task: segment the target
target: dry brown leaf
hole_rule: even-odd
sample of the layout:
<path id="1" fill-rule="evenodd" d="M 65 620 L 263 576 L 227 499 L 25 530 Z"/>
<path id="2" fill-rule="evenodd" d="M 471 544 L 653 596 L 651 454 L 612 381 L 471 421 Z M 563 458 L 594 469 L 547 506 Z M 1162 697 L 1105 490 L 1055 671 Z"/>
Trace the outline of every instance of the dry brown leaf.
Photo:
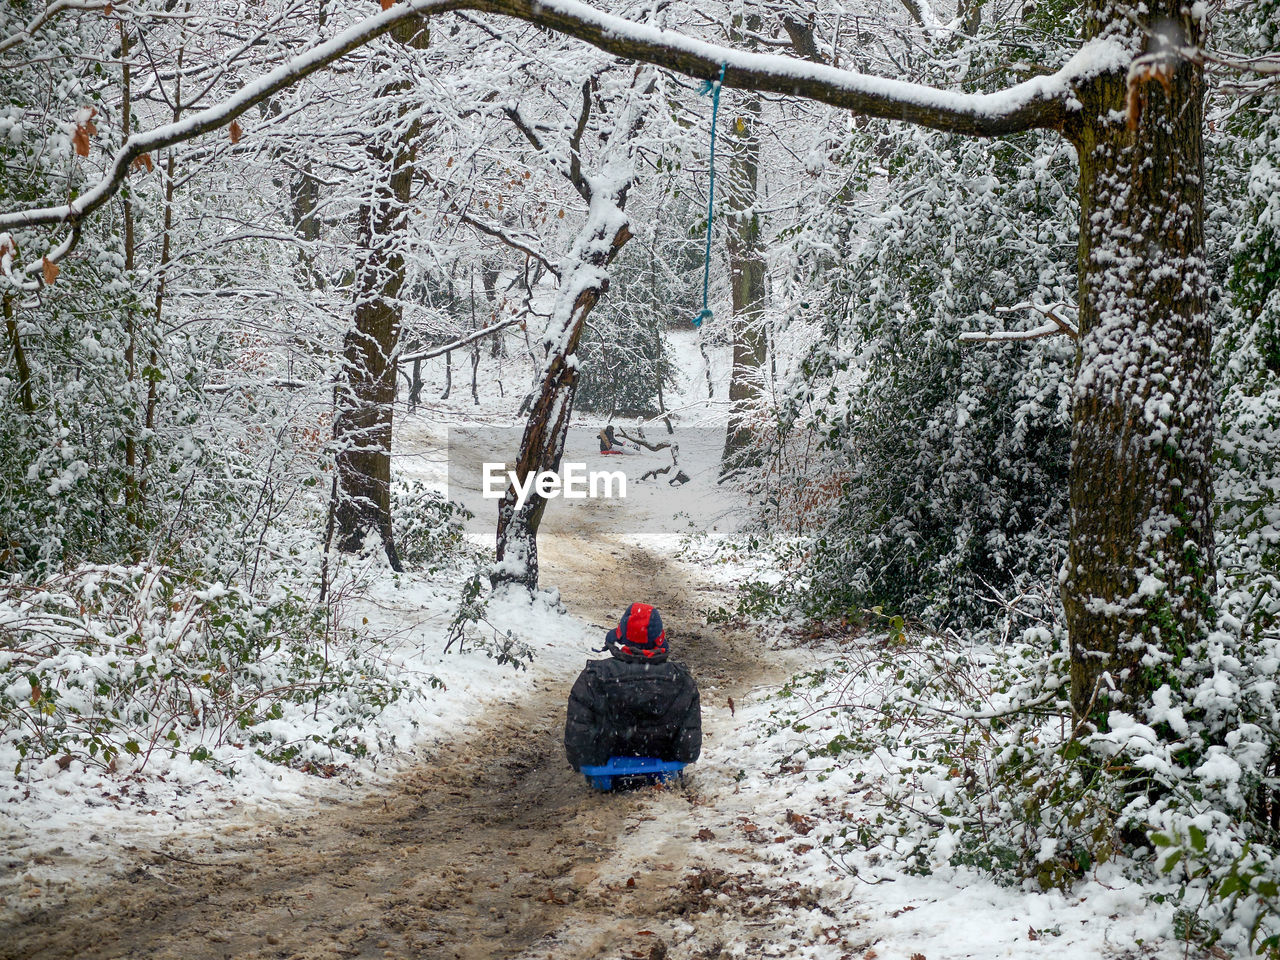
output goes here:
<path id="1" fill-rule="evenodd" d="M 46 257 L 42 259 L 42 273 L 45 284 L 50 286 L 54 283 L 60 272 L 60 267 L 56 262 L 52 261 Z"/>
<path id="2" fill-rule="evenodd" d="M 243 130 L 237 121 L 232 121 L 229 127 L 229 134 L 232 144 L 237 144 L 241 139 L 243 135 Z"/>
<path id="3" fill-rule="evenodd" d="M 732 716 L 736 716 L 735 705 L 733 698 L 731 696 L 727 698 L 730 711 Z"/>
<path id="4" fill-rule="evenodd" d="M 108 3 L 103 7 L 104 16 L 110 17 L 112 14 L 114 9 L 113 4 Z"/>
<path id="5" fill-rule="evenodd" d="M 144 169 L 148 172 L 152 172 L 154 168 L 153 162 L 149 154 L 143 154 L 133 160 L 130 168 L 135 171 Z"/>
<path id="6" fill-rule="evenodd" d="M 77 125 L 72 137 L 72 143 L 74 151 L 78 156 L 85 157 L 89 157 L 90 147 L 90 134 L 87 128 L 82 125 Z"/>
<path id="7" fill-rule="evenodd" d="M 910 960 L 926 960 L 926 958 L 923 954 L 919 953 L 915 953 L 911 956 Z"/>

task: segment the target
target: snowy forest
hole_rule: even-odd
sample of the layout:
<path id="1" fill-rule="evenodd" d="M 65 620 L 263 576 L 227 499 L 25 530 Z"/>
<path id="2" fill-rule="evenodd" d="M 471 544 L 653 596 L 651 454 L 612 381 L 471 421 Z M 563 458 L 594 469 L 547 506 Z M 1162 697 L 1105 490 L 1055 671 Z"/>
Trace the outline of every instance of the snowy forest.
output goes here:
<path id="1" fill-rule="evenodd" d="M 600 0 L 365 0 L 4 0 L 0 24 L 0 958 L 106 957 L 759 958 L 950 960 L 965 957 L 1280 958 L 1280 0 Z M 627 641 L 685 665 L 700 694 L 701 755 L 616 790 L 574 760 L 566 721 L 584 664 Z M 570 497 L 565 464 L 622 477 L 621 495 Z M 496 496 L 479 476 L 502 462 Z"/>

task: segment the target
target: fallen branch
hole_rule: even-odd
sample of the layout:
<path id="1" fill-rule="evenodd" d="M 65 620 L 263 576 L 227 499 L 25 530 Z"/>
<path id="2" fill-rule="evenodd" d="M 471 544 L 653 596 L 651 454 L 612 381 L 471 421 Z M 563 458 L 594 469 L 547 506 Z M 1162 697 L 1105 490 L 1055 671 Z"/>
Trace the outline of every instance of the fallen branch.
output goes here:
<path id="1" fill-rule="evenodd" d="M 678 452 L 678 445 L 671 442 L 662 442 L 655 445 L 649 442 L 642 437 L 634 437 L 629 434 L 623 429 L 619 429 L 615 432 L 622 438 L 638 446 L 642 446 L 651 451 L 655 452 L 675 446 L 672 453 L 674 463 Z"/>

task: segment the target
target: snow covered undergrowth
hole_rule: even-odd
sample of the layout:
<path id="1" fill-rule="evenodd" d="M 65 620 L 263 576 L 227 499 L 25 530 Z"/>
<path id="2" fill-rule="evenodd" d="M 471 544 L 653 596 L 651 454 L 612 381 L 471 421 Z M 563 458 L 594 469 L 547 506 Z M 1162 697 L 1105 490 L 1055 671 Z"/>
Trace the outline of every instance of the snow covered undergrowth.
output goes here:
<path id="1" fill-rule="evenodd" d="M 694 852 L 677 883 L 693 901 L 694 912 L 719 914 L 719 923 L 675 922 L 669 931 L 678 957 L 802 957 L 817 960 L 952 960 L 1005 957 L 1088 958 L 1120 957 L 1185 958 L 1186 944 L 1173 939 L 1173 889 L 1131 879 L 1122 860 L 1101 865 L 1067 891 L 1001 883 L 975 868 L 951 866 L 941 857 L 921 872 L 907 872 L 896 857 L 875 852 L 842 850 L 845 833 L 874 822 L 883 799 L 877 788 L 885 768 L 876 757 L 860 761 L 831 755 L 823 748 L 847 721 L 816 719 L 800 733 L 779 723 L 780 718 L 806 710 L 796 704 L 830 698 L 848 678 L 831 671 L 799 701 L 787 686 L 762 688 L 735 704 L 734 713 L 715 701 L 703 707 L 710 737 L 703 757 L 687 777 L 694 802 L 673 791 L 661 796 L 624 830 L 623 848 L 599 882 L 614 885 L 661 867 L 673 833 L 689 840 Z M 815 676 L 842 655 L 835 645 L 826 641 L 774 654 Z"/>
<path id="2" fill-rule="evenodd" d="M 381 670 L 401 688 L 400 696 L 349 733 L 365 748 L 358 753 L 326 751 L 328 761 L 282 764 L 259 754 L 247 736 L 229 736 L 202 761 L 158 747 L 148 758 L 122 753 L 114 774 L 97 764 L 52 758 L 0 783 L 0 900 L 30 906 L 74 886 L 111 878 L 100 866 L 118 862 L 122 849 L 152 846 L 184 835 L 201 834 L 233 822 L 303 811 L 322 799 L 336 802 L 395 776 L 398 771 L 430 755 L 436 746 L 454 736 L 489 706 L 529 695 L 549 679 L 576 668 L 599 633 L 556 607 L 553 594 L 530 597 L 517 591 L 492 599 L 485 613 L 486 629 L 508 632 L 537 653 L 525 670 L 501 663 L 479 645 L 444 654 L 445 640 L 459 599 L 457 582 L 387 574 L 347 605 L 347 619 L 381 640 L 368 651 Z M 269 723 L 290 740 L 304 742 L 314 732 L 327 733 L 326 711 L 294 703 Z M 0 746 L 0 764 L 11 772 L 20 758 L 10 743 Z"/>
<path id="3" fill-rule="evenodd" d="M 1152 889 L 1125 878 L 1122 863 L 1099 866 L 1090 878 L 1067 891 L 1001 885 L 977 869 L 950 866 L 942 857 L 924 867 L 929 873 L 907 873 L 893 854 L 841 849 L 845 835 L 874 824 L 882 801 L 877 786 L 884 769 L 879 758 L 849 761 L 822 748 L 841 732 L 844 722 L 816 717 L 803 733 L 776 724 L 780 714 L 805 711 L 776 693 L 756 699 L 741 712 L 741 740 L 724 758 L 725 766 L 739 768 L 744 788 L 725 799 L 721 826 L 742 836 L 749 822 L 771 836 L 793 838 L 777 845 L 775 876 L 824 888 L 843 942 L 813 956 L 846 957 L 848 945 L 869 947 L 886 960 L 907 960 L 919 954 L 931 960 L 968 957 L 1115 956 L 1145 945 L 1156 956 L 1182 956 L 1182 944 L 1160 942 L 1172 932 L 1172 907 L 1151 904 Z M 833 673 L 811 696 L 830 698 L 848 678 Z M 826 651 L 833 660 L 839 651 Z"/>

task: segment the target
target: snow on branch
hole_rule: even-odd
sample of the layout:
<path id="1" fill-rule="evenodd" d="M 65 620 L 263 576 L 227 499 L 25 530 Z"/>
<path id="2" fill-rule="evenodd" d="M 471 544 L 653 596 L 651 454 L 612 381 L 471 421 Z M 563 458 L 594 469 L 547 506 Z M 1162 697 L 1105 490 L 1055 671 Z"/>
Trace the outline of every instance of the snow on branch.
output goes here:
<path id="1" fill-rule="evenodd" d="M 996 136 L 1037 128 L 1057 128 L 1066 117 L 1071 89 L 1075 82 L 1126 68 L 1131 56 L 1113 39 L 1090 40 L 1058 73 L 1033 79 L 993 94 L 967 94 L 841 69 L 788 56 L 744 52 L 697 40 L 678 33 L 610 15 L 575 0 L 454 0 L 477 9 L 513 16 L 573 36 L 618 56 L 642 60 L 700 79 L 715 80 L 723 63 L 726 67 L 724 84 L 729 87 L 803 97 L 874 117 L 897 119 L 950 132 L 981 136 Z"/>
<path id="2" fill-rule="evenodd" d="M 110 0 L 56 0 L 46 7 L 20 30 L 0 39 L 0 53 L 3 53 L 30 39 L 47 23 L 65 11 L 72 10 L 84 11 L 95 10 L 105 10 Z"/>
<path id="3" fill-rule="evenodd" d="M 916 23 L 932 38 L 938 38 L 944 35 L 947 29 L 938 19 L 932 7 L 930 0 L 901 0 L 902 4 Z"/>
<path id="4" fill-rule="evenodd" d="M 117 152 L 102 179 L 67 204 L 0 214 L 0 229 L 77 222 L 98 209 L 110 199 L 127 177 L 134 161 L 143 155 L 190 140 L 226 126 L 258 104 L 387 32 L 402 21 L 418 16 L 425 10 L 448 7 L 448 0 L 418 0 L 413 3 L 398 5 L 369 18 L 314 46 L 257 79 L 246 84 L 224 102 L 189 114 L 182 119 L 129 137 Z"/>
<path id="5" fill-rule="evenodd" d="M 997 313 L 1011 313 L 1033 310 L 1045 316 L 1049 321 L 1030 330 L 1021 331 L 1009 330 L 986 332 L 977 331 L 962 333 L 958 339 L 963 343 L 1026 341 L 1055 335 L 1064 334 L 1073 338 L 1078 338 L 1077 326 L 1060 315 L 1066 304 L 1047 306 L 1025 302 L 1009 307 L 997 308 Z"/>
<path id="6" fill-rule="evenodd" d="M 449 343 L 422 351 L 396 357 L 396 364 L 402 364 L 435 358 L 453 350 L 459 349 L 500 331 L 515 325 L 524 323 L 526 319 L 525 314 L 498 322 L 472 332 Z"/>
<path id="7" fill-rule="evenodd" d="M 1229 93 L 1247 96 L 1261 95 L 1280 88 L 1280 51 L 1251 55 L 1227 51 L 1210 51 L 1200 47 L 1184 47 L 1177 52 L 1184 58 L 1198 65 L 1215 68 L 1250 78 L 1221 84 L 1221 88 Z"/>
<path id="8" fill-rule="evenodd" d="M 675 32 L 613 16 L 577 0 L 406 0 L 355 24 L 246 84 L 223 102 L 128 138 L 113 158 L 102 178 L 69 203 L 0 213 L 0 230 L 44 225 L 75 224 L 103 206 L 121 186 L 136 158 L 225 127 L 255 106 L 414 17 L 468 9 L 509 16 L 575 37 L 617 56 L 645 61 L 697 78 L 714 79 L 725 68 L 724 83 L 731 87 L 803 97 L 870 116 L 899 120 L 951 132 L 979 136 L 996 136 L 1030 129 L 1060 127 L 1066 116 L 1074 82 L 1127 68 L 1130 58 L 1117 40 L 1090 40 L 1058 73 L 1031 79 L 995 94 L 969 94 L 850 71 L 787 56 L 746 52 L 698 40 Z M 41 267 L 37 263 L 23 270 L 31 276 Z"/>
<path id="9" fill-rule="evenodd" d="M 422 174 L 428 184 L 434 186 L 443 198 L 446 211 L 456 216 L 462 221 L 482 233 L 495 239 L 537 261 L 554 276 L 559 277 L 559 271 L 538 248 L 535 238 L 529 235 L 517 235 L 495 225 L 486 222 L 472 214 L 446 191 L 445 185 L 438 181 L 427 171 Z"/>

